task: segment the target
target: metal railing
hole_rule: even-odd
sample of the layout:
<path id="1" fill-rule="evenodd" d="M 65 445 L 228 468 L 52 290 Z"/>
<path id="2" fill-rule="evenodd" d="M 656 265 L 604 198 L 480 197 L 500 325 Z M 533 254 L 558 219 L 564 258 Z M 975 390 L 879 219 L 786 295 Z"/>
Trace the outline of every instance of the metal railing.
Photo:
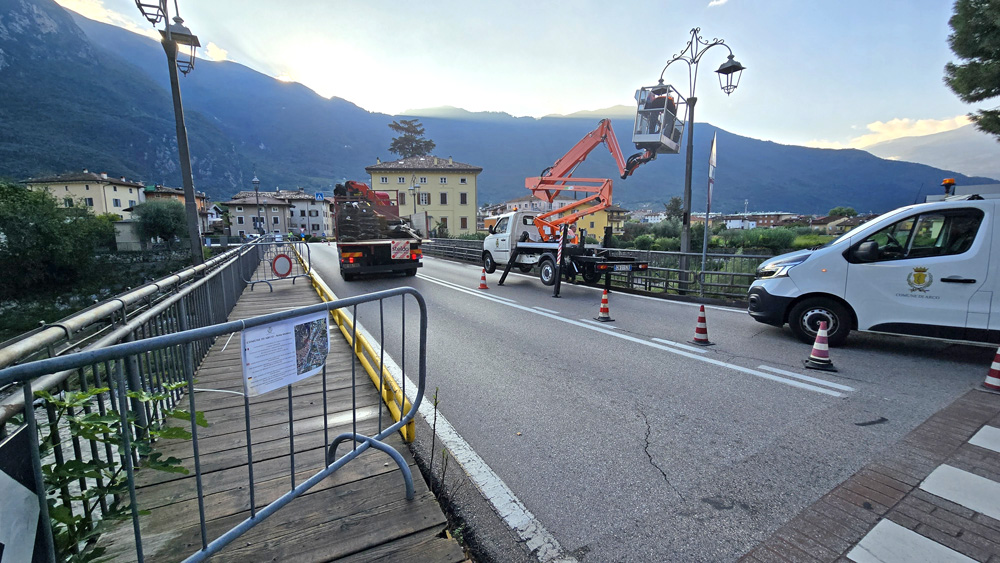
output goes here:
<path id="1" fill-rule="evenodd" d="M 137 326 L 135 319 L 192 284 L 206 285 L 205 290 L 211 295 L 202 300 L 210 302 L 215 321 L 226 317 L 245 286 L 244 280 L 251 276 L 260 260 L 258 253 L 248 246 L 243 246 L 216 257 L 201 265 L 188 268 L 96 304 L 54 323 L 45 324 L 34 330 L 0 344 L 0 369 L 13 365 L 57 356 L 91 347 L 104 346 L 118 342 L 134 331 L 143 334 L 151 333 L 155 328 Z M 24 402 L 17 390 L 0 384 L 0 438 L 6 435 L 6 422 L 23 409 Z M 35 383 L 35 389 L 59 393 L 69 374 L 57 374 Z M 155 331 L 175 324 L 157 321 Z"/>
<path id="2" fill-rule="evenodd" d="M 374 448 L 389 454 L 400 468 L 409 500 L 415 492 L 408 466 L 400 454 L 381 440 L 410 425 L 423 396 L 426 367 L 426 306 L 421 296 L 409 287 L 230 322 L 222 322 L 239 293 L 231 290 L 245 282 L 247 264 L 258 265 L 260 252 L 249 247 L 221 268 L 139 315 L 101 339 L 91 350 L 62 355 L 0 369 L 0 386 L 21 385 L 22 404 L 35 406 L 24 410 L 11 437 L 26 434 L 26 451 L 4 451 L 1 457 L 20 456 L 30 462 L 38 505 L 42 548 L 47 560 L 57 561 L 56 544 L 60 546 L 60 558 L 94 548 L 94 537 L 87 532 L 100 528 L 102 517 L 131 516 L 137 560 L 144 559 L 135 473 L 165 463 L 150 447 L 155 434 L 170 429 L 169 418 L 181 418 L 189 421 L 202 547 L 187 559 L 198 562 L 215 553 L 367 449 Z M 250 497 L 250 517 L 216 538 L 208 538 L 197 428 L 205 422 L 198 411 L 193 377 L 197 365 L 217 337 L 308 314 L 330 311 L 347 319 L 346 310 L 356 319 L 358 306 L 377 306 L 381 316 L 385 300 L 400 298 L 404 327 L 407 295 L 415 301 L 419 310 L 417 347 L 418 389 L 412 405 L 401 400 L 398 422 L 384 425 L 380 402 L 377 434 L 369 437 L 359 433 L 357 406 L 352 409 L 352 430 L 330 440 L 326 396 L 326 370 L 323 366 L 324 443 L 328 449 L 327 465 L 300 484 L 295 485 L 294 433 L 289 431 L 291 489 L 259 510 L 255 503 L 253 473 L 251 469 L 246 490 Z M 44 407 L 34 400 L 41 381 L 60 380 Z M 248 465 L 253 466 L 249 399 L 244 394 Z M 355 446 L 341 457 L 335 459 L 337 444 L 350 440 Z M 353 354 L 350 368 L 352 398 L 356 390 L 355 371 L 359 362 Z M 295 416 L 289 387 L 289 429 Z M 188 411 L 174 408 L 186 397 Z M 53 484 L 54 479 L 69 472 L 72 477 Z M 357 330 L 350 324 L 353 341 L 358 343 Z M 0 448 L 10 447 L 12 440 L 0 442 Z M 391 387 L 386 383 L 378 385 L 380 392 Z M 110 488 L 116 481 L 123 485 L 118 489 Z"/>
<path id="3" fill-rule="evenodd" d="M 40 532 L 48 558 L 56 557 L 50 514 L 58 524 L 58 538 L 62 556 L 88 549 L 104 519 L 118 516 L 122 495 L 115 487 L 122 482 L 122 468 L 127 465 L 131 488 L 132 466 L 140 460 L 133 441 L 147 442 L 151 431 L 175 411 L 187 373 L 205 356 L 212 341 L 207 334 L 189 341 L 186 346 L 148 348 L 127 356 L 109 356 L 107 350 L 141 346 L 173 333 L 208 326 L 225 320 L 245 287 L 244 280 L 261 261 L 258 250 L 246 246 L 95 306 L 9 343 L 0 351 L 0 387 L 9 393 L 0 404 L 0 454 L 15 471 L 30 475 L 39 498 Z M 132 430 L 112 437 L 109 429 L 116 424 Z M 14 439 L 23 434 L 27 439 Z"/>
<path id="4" fill-rule="evenodd" d="M 611 275 L 612 284 L 619 287 L 656 294 L 683 294 L 725 299 L 745 299 L 749 287 L 754 279 L 757 266 L 772 256 L 755 254 L 707 253 L 705 272 L 701 271 L 701 253 L 687 253 L 690 266 L 686 271 L 680 268 L 681 258 L 685 253 L 628 249 L 609 249 L 612 256 L 626 257 L 650 263 L 648 270 Z M 483 241 L 456 239 L 433 239 L 422 247 L 425 255 L 476 263 L 482 262 Z"/>

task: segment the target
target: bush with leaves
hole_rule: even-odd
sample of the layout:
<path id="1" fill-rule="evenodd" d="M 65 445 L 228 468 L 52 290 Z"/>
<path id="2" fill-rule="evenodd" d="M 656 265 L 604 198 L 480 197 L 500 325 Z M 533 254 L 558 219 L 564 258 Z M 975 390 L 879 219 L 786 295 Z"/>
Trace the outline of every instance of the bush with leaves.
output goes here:
<path id="1" fill-rule="evenodd" d="M 8 273 L 18 273 L 0 277 L 0 299 L 13 298 L 41 290 L 72 284 L 87 274 L 92 268 L 97 250 L 114 240 L 114 227 L 109 217 L 95 217 L 84 207 L 64 207 L 47 192 L 29 190 L 11 183 L 0 183 L 0 262 Z"/>
<path id="2" fill-rule="evenodd" d="M 126 466 L 117 459 L 92 458 L 86 461 L 75 459 L 59 464 L 54 461 L 41 465 L 48 498 L 48 509 L 58 561 L 80 563 L 101 560 L 106 548 L 96 546 L 98 537 L 117 522 L 131 517 Z M 49 431 L 40 442 L 40 453 L 43 460 L 50 459 L 55 447 L 64 439 L 59 436 L 60 427 L 66 427 L 73 438 L 111 444 L 121 448 L 122 421 L 119 412 L 109 409 L 102 414 L 95 404 L 98 396 L 112 391 L 104 387 L 77 392 L 70 391 L 54 395 L 46 391 L 36 391 L 35 396 L 44 399 L 51 407 L 54 414 L 46 425 Z M 140 462 L 134 469 L 139 472 L 145 469 L 184 474 L 190 472 L 181 465 L 181 460 L 174 457 L 163 458 L 162 453 L 153 451 L 153 442 L 163 439 L 191 439 L 191 432 L 181 427 L 164 425 L 167 418 L 190 421 L 190 413 L 182 409 L 164 409 L 164 419 L 152 421 L 145 427 L 140 426 L 131 412 L 126 419 L 135 437 L 131 445 Z M 185 386 L 184 382 L 165 384 L 162 392 L 128 392 L 127 396 L 143 405 L 162 404 L 170 399 L 170 392 Z M 88 482 L 88 487 L 70 493 L 72 486 L 85 478 Z M 196 425 L 208 427 L 203 412 L 196 412 Z M 102 515 L 97 512 L 103 502 L 107 506 Z M 67 502 L 79 509 L 74 511 Z"/>
<path id="3" fill-rule="evenodd" d="M 133 208 L 133 216 L 137 221 L 139 233 L 144 243 L 150 239 L 159 238 L 166 242 L 169 249 L 175 237 L 185 237 L 187 232 L 187 225 L 184 204 L 177 201 L 156 199 L 142 203 Z"/>

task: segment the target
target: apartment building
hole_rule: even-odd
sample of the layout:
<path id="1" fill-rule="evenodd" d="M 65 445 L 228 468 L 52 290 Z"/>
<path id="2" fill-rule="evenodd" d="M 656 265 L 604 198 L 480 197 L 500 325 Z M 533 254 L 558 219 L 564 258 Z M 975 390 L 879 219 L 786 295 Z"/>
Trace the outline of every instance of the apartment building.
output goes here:
<path id="1" fill-rule="evenodd" d="M 414 218 L 421 217 L 426 214 L 426 230 L 415 220 L 414 227 L 428 235 L 442 225 L 450 235 L 470 234 L 477 230 L 477 179 L 483 168 L 455 161 L 450 157 L 444 158 L 429 155 L 406 158 L 390 162 L 382 162 L 378 160 L 376 164 L 365 168 L 371 179 L 370 184 L 374 190 L 388 192 L 397 203 L 401 214 L 406 215 L 411 213 Z"/>
<path id="2" fill-rule="evenodd" d="M 131 208 L 145 201 L 145 189 L 142 183 L 125 179 L 124 175 L 118 178 L 112 177 L 105 173 L 94 173 L 84 169 L 79 172 L 28 179 L 22 182 L 31 190 L 46 191 L 58 200 L 65 207 L 83 206 L 95 214 L 115 214 L 125 220 L 132 219 Z"/>

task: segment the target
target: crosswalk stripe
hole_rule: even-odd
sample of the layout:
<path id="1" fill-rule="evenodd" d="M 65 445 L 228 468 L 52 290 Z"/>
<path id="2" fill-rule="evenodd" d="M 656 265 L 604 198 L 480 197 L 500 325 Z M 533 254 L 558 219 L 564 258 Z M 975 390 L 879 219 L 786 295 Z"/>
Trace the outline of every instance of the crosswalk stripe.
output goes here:
<path id="1" fill-rule="evenodd" d="M 1000 452 L 1000 428 L 988 426 L 984 426 L 973 438 L 969 440 L 970 444 L 997 452 Z"/>
<path id="2" fill-rule="evenodd" d="M 1000 483 L 945 464 L 938 467 L 921 483 L 920 488 L 930 493 L 995 519 L 1000 519 Z"/>
<path id="3" fill-rule="evenodd" d="M 971 563 L 975 560 L 891 521 L 884 518 L 847 554 L 847 558 L 858 563 Z"/>

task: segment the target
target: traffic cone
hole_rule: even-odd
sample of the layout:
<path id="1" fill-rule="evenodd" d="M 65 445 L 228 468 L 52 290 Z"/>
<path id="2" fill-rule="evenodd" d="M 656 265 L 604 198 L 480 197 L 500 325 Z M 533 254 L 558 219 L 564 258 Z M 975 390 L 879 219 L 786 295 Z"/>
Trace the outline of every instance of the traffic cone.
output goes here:
<path id="1" fill-rule="evenodd" d="M 486 283 L 486 276 L 485 267 L 482 271 L 482 273 L 479 287 L 477 288 L 481 290 L 488 289 L 489 289 Z"/>
<path id="2" fill-rule="evenodd" d="M 983 385 L 986 389 L 994 391 L 1000 391 L 1000 349 L 999 347 Z"/>
<path id="3" fill-rule="evenodd" d="M 612 322 L 615 320 L 610 317 L 608 305 L 608 293 L 606 289 L 605 289 L 602 296 L 600 309 L 599 312 L 599 316 L 595 320 L 602 322 Z"/>
<path id="4" fill-rule="evenodd" d="M 820 321 L 819 327 L 815 341 L 812 350 L 808 359 L 803 361 L 805 368 L 834 372 L 838 371 L 833 365 L 830 359 L 829 354 L 827 327 L 826 321 Z"/>
<path id="5" fill-rule="evenodd" d="M 714 343 L 710 342 L 708 338 L 707 324 L 704 305 L 701 304 L 698 319 L 693 340 L 689 341 L 690 343 L 703 346 L 707 346 L 714 345 Z"/>

